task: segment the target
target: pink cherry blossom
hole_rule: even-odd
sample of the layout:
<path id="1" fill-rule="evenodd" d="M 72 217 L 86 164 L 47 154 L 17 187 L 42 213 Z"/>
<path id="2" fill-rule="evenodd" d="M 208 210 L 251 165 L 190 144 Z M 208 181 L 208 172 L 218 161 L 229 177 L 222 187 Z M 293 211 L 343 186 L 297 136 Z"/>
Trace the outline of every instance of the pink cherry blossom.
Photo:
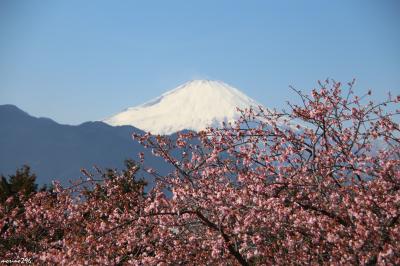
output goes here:
<path id="1" fill-rule="evenodd" d="M 289 104 L 290 112 L 280 112 L 256 108 L 242 111 L 242 115 L 236 124 L 228 124 L 219 129 L 210 128 L 198 133 L 181 133 L 176 141 L 165 136 L 135 135 L 135 139 L 170 164 L 174 170 L 168 175 L 162 175 L 140 155 L 142 167 L 157 177 L 154 186 L 144 194 L 144 184 L 123 173 L 116 173 L 111 178 L 82 180 L 70 187 L 65 188 L 56 183 L 54 192 L 39 192 L 29 199 L 19 195 L 20 206 L 15 207 L 16 199 L 8 199 L 0 209 L 0 257 L 31 257 L 38 264 L 89 265 L 95 264 L 116 265 L 373 265 L 400 265 L 400 134 L 396 116 L 400 113 L 387 106 L 398 105 L 398 99 L 376 104 L 366 100 L 371 93 L 358 97 L 354 96 L 351 88 L 345 92 L 340 83 L 327 81 L 308 96 L 296 90 L 303 105 Z M 137 166 L 130 171 L 138 175 Z M 176 155 L 176 149 L 181 149 L 183 154 Z"/>

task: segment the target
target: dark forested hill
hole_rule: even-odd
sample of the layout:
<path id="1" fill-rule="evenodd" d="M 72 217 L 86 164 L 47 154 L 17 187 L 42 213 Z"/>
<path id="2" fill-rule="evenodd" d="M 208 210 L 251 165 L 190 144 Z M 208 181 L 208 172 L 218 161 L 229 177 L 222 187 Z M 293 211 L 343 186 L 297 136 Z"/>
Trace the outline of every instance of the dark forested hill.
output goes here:
<path id="1" fill-rule="evenodd" d="M 0 174 L 13 174 L 16 169 L 24 164 L 28 164 L 37 175 L 39 184 L 48 183 L 55 179 L 61 180 L 65 184 L 67 180 L 81 177 L 80 168 L 93 169 L 93 166 L 123 169 L 124 160 L 130 158 L 136 159 L 138 152 L 143 151 L 143 147 L 131 139 L 132 132 L 142 132 L 138 129 L 130 126 L 113 127 L 101 122 L 87 122 L 77 126 L 61 125 L 50 119 L 33 117 L 13 105 L 0 105 Z M 151 158 L 150 152 L 146 151 L 148 163 L 159 169 L 166 169 L 165 164 L 158 158 Z"/>

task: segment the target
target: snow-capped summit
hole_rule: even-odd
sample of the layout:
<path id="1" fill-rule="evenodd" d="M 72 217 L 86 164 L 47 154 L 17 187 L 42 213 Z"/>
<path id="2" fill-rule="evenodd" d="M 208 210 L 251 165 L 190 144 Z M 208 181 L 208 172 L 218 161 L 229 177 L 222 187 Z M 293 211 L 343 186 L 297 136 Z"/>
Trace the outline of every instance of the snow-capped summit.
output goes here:
<path id="1" fill-rule="evenodd" d="M 236 108 L 244 109 L 253 106 L 260 106 L 257 102 L 244 94 L 237 89 L 221 81 L 207 80 L 193 80 L 163 94 L 159 97 L 153 100 L 136 107 L 131 107 L 103 121 L 113 126 L 126 125 L 131 125 L 154 134 L 170 134 L 185 129 L 199 131 L 211 126 L 216 127 L 220 126 L 223 122 L 231 122 L 238 118 L 239 114 Z"/>

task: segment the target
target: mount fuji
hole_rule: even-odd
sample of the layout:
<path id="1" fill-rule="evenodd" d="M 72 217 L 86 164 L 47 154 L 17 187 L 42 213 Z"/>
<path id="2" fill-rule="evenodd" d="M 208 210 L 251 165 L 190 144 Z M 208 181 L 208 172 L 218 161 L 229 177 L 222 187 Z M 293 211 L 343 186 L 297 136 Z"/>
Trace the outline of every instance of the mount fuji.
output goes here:
<path id="1" fill-rule="evenodd" d="M 209 127 L 218 127 L 224 122 L 234 122 L 240 115 L 236 108 L 244 109 L 245 108 L 261 106 L 261 105 L 237 89 L 221 81 L 205 80 L 193 80 L 163 94 L 159 97 L 141 105 L 128 108 L 121 112 L 102 121 L 112 126 L 118 126 L 129 125 L 154 134 L 168 135 L 183 130 L 188 130 L 199 131 Z"/>
<path id="2" fill-rule="evenodd" d="M 0 105 L 0 175 L 9 175 L 15 173 L 16 169 L 24 164 L 28 164 L 37 175 L 39 184 L 49 184 L 54 178 L 59 180 L 67 186 L 69 180 L 77 178 L 81 176 L 80 168 L 91 169 L 95 165 L 101 168 L 112 168 L 123 169 L 124 159 L 136 159 L 139 152 L 144 152 L 148 163 L 165 175 L 172 169 L 160 158 L 154 157 L 151 152 L 131 138 L 132 133 L 141 134 L 147 131 L 157 134 L 171 135 L 171 139 L 176 137 L 175 131 L 190 130 L 198 131 L 210 126 L 217 127 L 224 122 L 231 122 L 239 117 L 238 107 L 242 109 L 260 105 L 255 101 L 238 90 L 220 81 L 196 80 L 184 84 L 170 91 L 151 101 L 136 107 L 129 108 L 122 112 L 102 122 L 86 122 L 80 125 L 73 126 L 60 124 L 48 118 L 40 118 L 32 116 L 13 105 Z M 151 184 L 152 180 L 145 172 L 140 174 Z"/>

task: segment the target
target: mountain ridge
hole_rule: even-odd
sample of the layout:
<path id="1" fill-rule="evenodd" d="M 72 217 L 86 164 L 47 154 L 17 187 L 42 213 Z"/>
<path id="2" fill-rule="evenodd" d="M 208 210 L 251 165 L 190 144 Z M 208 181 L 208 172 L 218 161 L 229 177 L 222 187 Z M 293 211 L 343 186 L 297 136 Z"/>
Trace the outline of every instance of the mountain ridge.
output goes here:
<path id="1" fill-rule="evenodd" d="M 140 130 L 131 126 L 122 126 L 114 127 L 99 121 L 85 122 L 79 125 L 63 125 L 47 118 L 38 118 L 33 116 L 13 105 L 0 105 L 0 123 L 2 127 L 0 134 L 0 174 L 7 175 L 14 174 L 15 170 L 25 164 L 29 165 L 33 172 L 37 174 L 39 184 L 49 184 L 54 178 L 65 184 L 82 176 L 80 169 L 84 168 L 90 170 L 95 166 L 102 168 L 115 168 L 120 169 L 124 168 L 124 159 L 137 159 L 138 152 L 144 152 L 149 163 L 162 170 L 166 167 L 161 159 L 155 157 L 141 145 L 132 139 L 132 133 L 145 133 Z M 149 183 L 153 181 L 148 179 Z"/>

